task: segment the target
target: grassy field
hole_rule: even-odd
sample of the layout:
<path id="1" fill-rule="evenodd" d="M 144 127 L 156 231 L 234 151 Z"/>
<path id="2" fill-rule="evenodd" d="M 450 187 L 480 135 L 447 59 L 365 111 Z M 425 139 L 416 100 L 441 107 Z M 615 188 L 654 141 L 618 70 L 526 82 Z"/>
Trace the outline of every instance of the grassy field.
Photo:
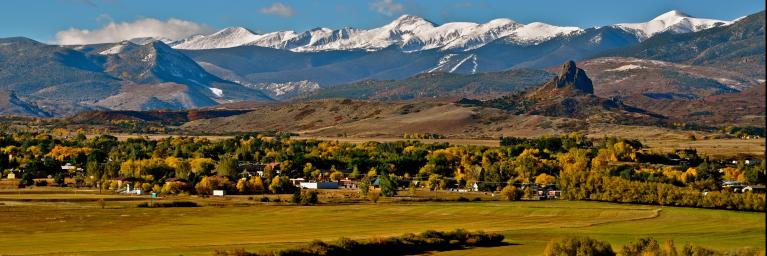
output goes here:
<path id="1" fill-rule="evenodd" d="M 509 246 L 442 252 L 438 255 L 539 255 L 549 240 L 573 234 L 586 235 L 611 242 L 616 249 L 628 242 L 639 237 L 651 235 L 659 240 L 674 239 L 679 246 L 691 242 L 718 249 L 745 247 L 765 248 L 765 214 L 714 210 L 586 202 L 551 201 L 529 202 L 441 202 L 358 204 L 309 206 L 268 205 L 252 202 L 248 204 L 234 204 L 230 201 L 249 201 L 244 198 L 220 199 L 185 198 L 199 202 L 204 207 L 188 208 L 136 208 L 137 201 L 108 201 L 106 209 L 100 209 L 95 202 L 33 202 L 3 201 L 17 196 L 3 194 L 0 201 L 0 254 L 137 255 L 210 255 L 213 250 L 241 248 L 259 250 L 289 247 L 316 239 L 334 240 L 340 237 L 365 238 L 397 235 L 428 230 L 449 230 L 460 228 L 500 232 L 506 235 Z M 39 199 L 79 198 L 83 195 L 66 194 L 30 195 Z M 231 202 L 227 204 L 214 204 L 210 202 Z M 88 199 L 100 196 L 88 195 Z"/>

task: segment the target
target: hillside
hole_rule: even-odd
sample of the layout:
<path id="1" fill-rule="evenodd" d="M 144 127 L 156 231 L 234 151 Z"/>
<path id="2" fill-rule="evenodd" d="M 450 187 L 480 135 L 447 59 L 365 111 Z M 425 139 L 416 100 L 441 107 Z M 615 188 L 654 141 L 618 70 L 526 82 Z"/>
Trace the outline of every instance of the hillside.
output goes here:
<path id="1" fill-rule="evenodd" d="M 696 99 L 718 94 L 735 93 L 759 84 L 757 79 L 750 78 L 740 73 L 711 67 L 673 63 L 664 61 L 616 57 L 610 57 L 586 60 L 579 63 L 582 68 L 587 72 L 594 82 L 595 94 L 602 97 L 619 97 L 624 98 L 628 97 L 643 96 L 652 98 L 677 99 Z"/>
<path id="2" fill-rule="evenodd" d="M 94 109 L 143 110 L 152 109 L 182 109 L 212 106 L 224 102 L 246 100 L 260 100 L 271 101 L 270 97 L 257 90 L 244 87 L 217 77 L 207 72 L 187 56 L 158 41 L 140 45 L 126 41 L 121 43 L 63 47 L 45 44 L 24 38 L 0 39 L 0 89 L 13 91 L 18 99 L 36 106 L 42 111 L 54 116 L 69 115 L 80 111 Z M 38 111 L 27 111 L 27 115 L 40 116 L 48 116 Z M 16 113 L 9 110 L 1 113 Z"/>
<path id="3" fill-rule="evenodd" d="M 5 90 L 6 91 L 0 91 L 0 113 L 8 115 L 18 116 L 33 117 L 49 117 L 50 114 L 42 110 L 36 106 L 26 102 L 18 98 L 14 92 Z"/>
<path id="4" fill-rule="evenodd" d="M 656 124 L 662 121 L 665 117 L 640 109 L 626 105 L 614 99 L 602 98 L 594 95 L 594 87 L 593 83 L 584 70 L 577 67 L 574 61 L 569 61 L 562 65 L 558 75 L 540 86 L 494 99 L 482 101 L 474 99 L 461 99 L 458 103 L 473 106 L 496 108 L 516 114 L 526 114 L 558 117 L 575 118 L 591 122 L 614 123 Z"/>
<path id="5" fill-rule="evenodd" d="M 658 60 L 679 63 L 708 66 L 743 73 L 754 79 L 765 79 L 765 12 L 762 11 L 739 20 L 730 25 L 718 27 L 691 33 L 662 33 L 646 40 L 639 44 L 606 52 L 602 56 L 619 56 Z"/>
<path id="6" fill-rule="evenodd" d="M 302 97 L 307 99 L 340 98 L 378 100 L 404 100 L 434 98 L 458 98 L 462 97 L 483 98 L 492 98 L 498 95 L 522 90 L 540 84 L 553 76 L 543 71 L 528 69 L 516 69 L 511 71 L 484 73 L 467 75 L 440 72 L 419 74 L 403 80 L 367 81 L 328 87 Z"/>

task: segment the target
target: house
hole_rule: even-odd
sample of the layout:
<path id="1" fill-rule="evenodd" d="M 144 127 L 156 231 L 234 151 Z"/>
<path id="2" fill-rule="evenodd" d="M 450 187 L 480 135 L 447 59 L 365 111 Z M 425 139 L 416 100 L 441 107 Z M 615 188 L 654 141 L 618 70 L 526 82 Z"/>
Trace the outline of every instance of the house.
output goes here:
<path id="1" fill-rule="evenodd" d="M 353 180 L 348 178 L 348 177 L 338 181 L 340 187 L 351 189 L 357 188 L 356 182 Z"/>
<path id="2" fill-rule="evenodd" d="M 337 182 L 325 182 L 312 181 L 308 182 L 300 182 L 299 186 L 300 188 L 315 189 L 338 189 L 339 187 L 339 183 Z"/>
<path id="3" fill-rule="evenodd" d="M 127 194 L 131 194 L 142 195 L 143 193 L 142 189 L 140 188 L 138 188 L 132 189 L 132 185 L 131 184 L 127 184 L 126 186 L 126 190 L 120 192 Z"/>
<path id="4" fill-rule="evenodd" d="M 549 190 L 547 194 L 547 198 L 550 199 L 559 199 L 561 196 L 561 191 L 557 190 Z"/>
<path id="5" fill-rule="evenodd" d="M 225 195 L 225 191 L 223 190 L 213 190 L 213 196 L 219 196 L 223 197 Z"/>
<path id="6" fill-rule="evenodd" d="M 292 184 L 297 187 L 300 187 L 300 184 L 306 181 L 304 178 L 292 178 L 290 179 L 291 183 Z"/>
<path id="7" fill-rule="evenodd" d="M 9 174 L 8 172 L 7 179 L 11 180 L 16 179 L 16 174 L 12 172 L 10 172 Z"/>

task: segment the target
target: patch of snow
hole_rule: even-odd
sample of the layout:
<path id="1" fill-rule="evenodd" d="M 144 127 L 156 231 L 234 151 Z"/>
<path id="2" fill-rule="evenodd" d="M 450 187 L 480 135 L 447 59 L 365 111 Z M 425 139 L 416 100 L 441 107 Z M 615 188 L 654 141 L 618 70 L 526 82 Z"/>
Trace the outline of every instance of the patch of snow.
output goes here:
<path id="1" fill-rule="evenodd" d="M 449 73 L 453 73 L 456 70 L 468 60 L 476 55 L 472 54 L 458 62 L 453 68 L 449 70 Z"/>
<path id="2" fill-rule="evenodd" d="M 151 54 L 148 54 L 143 58 L 142 59 L 143 62 L 147 62 L 152 60 L 153 56 L 153 54 L 149 53 Z"/>
<path id="3" fill-rule="evenodd" d="M 218 97 L 223 97 L 223 90 L 219 89 L 220 88 L 209 87 L 209 88 L 213 94 L 217 96 Z"/>
<path id="4" fill-rule="evenodd" d="M 440 59 L 435 67 L 427 71 L 427 73 L 438 71 L 444 68 L 445 65 L 450 61 L 452 57 L 456 56 L 456 54 L 448 54 L 440 58 Z"/>
<path id="5" fill-rule="evenodd" d="M 620 67 L 612 69 L 608 69 L 604 71 L 624 71 L 636 69 L 640 69 L 644 68 L 643 66 L 631 64 L 627 64 L 629 65 L 624 65 Z"/>
<path id="6" fill-rule="evenodd" d="M 314 81 L 303 80 L 299 81 L 293 81 L 278 83 L 269 83 L 247 84 L 243 84 L 245 87 L 252 88 L 264 91 L 271 96 L 279 97 L 280 96 L 297 95 L 301 94 L 315 91 L 320 89 L 320 85 Z"/>
<path id="7" fill-rule="evenodd" d="M 118 44 L 106 50 L 99 52 L 99 54 L 104 55 L 118 54 L 122 52 L 122 51 L 125 46 L 124 44 Z"/>

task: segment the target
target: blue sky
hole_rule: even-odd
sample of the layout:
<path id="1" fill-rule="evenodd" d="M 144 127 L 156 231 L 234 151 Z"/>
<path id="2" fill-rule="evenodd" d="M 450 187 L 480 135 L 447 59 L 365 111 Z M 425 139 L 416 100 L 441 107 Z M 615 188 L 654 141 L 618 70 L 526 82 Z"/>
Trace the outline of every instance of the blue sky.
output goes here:
<path id="1" fill-rule="evenodd" d="M 302 31 L 315 27 L 337 28 L 347 26 L 367 28 L 383 25 L 402 14 L 418 15 L 437 23 L 457 21 L 486 22 L 495 18 L 508 18 L 524 23 L 539 21 L 557 25 L 567 25 L 583 27 L 591 27 L 623 22 L 643 22 L 669 10 L 676 9 L 697 17 L 730 20 L 763 10 L 765 2 L 761 0 L 646 0 L 642 1 L 590 0 L 585 1 L 559 0 L 516 1 L 512 0 L 480 0 L 476 1 L 458 0 L 287 0 L 274 1 L 270 0 L 230 0 L 212 1 L 190 0 L 3 0 L 0 12 L 0 37 L 23 36 L 50 43 L 57 42 L 56 32 L 74 28 L 79 31 L 83 29 L 94 30 L 107 26 L 110 22 L 130 24 L 138 20 L 150 18 L 164 22 L 171 18 L 194 23 L 194 28 L 182 27 L 190 24 L 182 23 L 180 28 L 210 30 L 231 26 L 242 26 L 257 32 L 267 32 L 279 30 L 291 30 Z"/>

